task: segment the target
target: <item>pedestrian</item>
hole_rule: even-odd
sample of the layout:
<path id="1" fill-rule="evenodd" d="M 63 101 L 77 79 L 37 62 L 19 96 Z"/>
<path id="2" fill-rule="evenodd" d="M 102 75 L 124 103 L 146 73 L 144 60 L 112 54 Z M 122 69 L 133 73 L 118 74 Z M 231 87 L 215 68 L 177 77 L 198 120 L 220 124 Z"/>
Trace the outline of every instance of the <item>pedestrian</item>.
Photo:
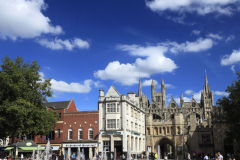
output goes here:
<path id="1" fill-rule="evenodd" d="M 233 154 L 232 156 L 232 160 L 236 160 Z"/>
<path id="2" fill-rule="evenodd" d="M 143 154 L 141 154 L 141 160 L 143 160 Z"/>
<path id="3" fill-rule="evenodd" d="M 164 160 L 168 160 L 168 158 L 166 154 L 165 153 Z"/>
<path id="4" fill-rule="evenodd" d="M 22 153 L 21 154 L 21 160 L 23 160 L 24 157 Z"/>
<path id="5" fill-rule="evenodd" d="M 205 154 L 204 160 L 208 160 L 208 156 Z"/>
<path id="6" fill-rule="evenodd" d="M 154 157 L 155 155 L 155 160 L 157 160 L 158 156 L 156 152 L 155 154 Z"/>
<path id="7" fill-rule="evenodd" d="M 218 160 L 223 160 L 223 157 L 219 151 L 218 154 Z"/>
<path id="8" fill-rule="evenodd" d="M 111 152 L 111 160 L 113 160 L 113 154 Z"/>
<path id="9" fill-rule="evenodd" d="M 188 153 L 187 158 L 187 160 L 190 160 L 191 159 L 190 154 L 191 153 Z"/>

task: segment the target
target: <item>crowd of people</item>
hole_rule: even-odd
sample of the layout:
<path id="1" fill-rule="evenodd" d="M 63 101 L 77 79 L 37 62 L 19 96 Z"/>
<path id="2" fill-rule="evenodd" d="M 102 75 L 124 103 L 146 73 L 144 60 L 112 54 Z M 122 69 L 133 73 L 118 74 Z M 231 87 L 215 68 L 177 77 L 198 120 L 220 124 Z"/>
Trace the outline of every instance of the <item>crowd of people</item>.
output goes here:
<path id="1" fill-rule="evenodd" d="M 205 155 L 203 158 L 201 154 L 200 157 L 195 156 L 195 155 L 191 157 L 190 153 L 187 154 L 187 160 L 198 160 L 196 159 L 203 160 L 222 160 L 224 159 L 221 153 L 219 152 L 214 155 L 213 154 L 207 155 L 205 153 Z M 225 160 L 236 160 L 233 154 L 227 154 L 227 159 Z"/>

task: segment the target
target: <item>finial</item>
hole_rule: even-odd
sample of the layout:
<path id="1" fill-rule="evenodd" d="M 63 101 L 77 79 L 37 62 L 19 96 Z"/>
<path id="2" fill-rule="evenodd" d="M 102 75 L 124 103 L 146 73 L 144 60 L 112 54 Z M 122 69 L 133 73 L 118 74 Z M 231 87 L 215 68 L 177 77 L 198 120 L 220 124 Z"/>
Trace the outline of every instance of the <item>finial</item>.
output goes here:
<path id="1" fill-rule="evenodd" d="M 172 101 L 173 99 L 173 94 L 172 96 Z"/>
<path id="2" fill-rule="evenodd" d="M 194 95 L 192 95 L 192 99 L 194 99 Z"/>

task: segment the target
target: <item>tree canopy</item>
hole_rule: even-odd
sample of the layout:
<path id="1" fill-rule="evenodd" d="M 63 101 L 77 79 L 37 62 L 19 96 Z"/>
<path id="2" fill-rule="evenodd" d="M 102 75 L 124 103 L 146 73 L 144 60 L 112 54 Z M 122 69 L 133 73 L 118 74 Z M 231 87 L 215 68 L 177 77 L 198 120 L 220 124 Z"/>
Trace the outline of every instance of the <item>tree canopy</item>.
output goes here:
<path id="1" fill-rule="evenodd" d="M 229 95 L 228 97 L 224 96 L 220 99 L 218 99 L 217 104 L 223 107 L 224 115 L 226 121 L 228 126 L 228 130 L 226 132 L 227 139 L 229 142 L 229 140 L 233 142 L 234 139 L 238 141 L 236 142 L 240 142 L 240 101 L 240 72 L 237 72 L 238 78 L 238 80 L 237 81 L 233 81 L 232 85 L 227 87 L 227 88 L 225 91 L 229 93 Z"/>
<path id="2" fill-rule="evenodd" d="M 51 97 L 52 94 L 51 89 L 51 79 L 41 79 L 40 72 L 39 74 L 40 68 L 36 61 L 24 63 L 22 58 L 18 57 L 14 60 L 12 60 L 7 56 L 1 60 L 3 62 L 0 66 L 0 138 L 3 139 L 8 136 L 12 137 L 15 136 L 31 134 L 35 135 L 39 134 L 43 135 L 48 133 L 55 128 L 57 120 L 57 114 L 55 111 L 49 110 L 43 105 L 47 101 L 47 97 Z"/>

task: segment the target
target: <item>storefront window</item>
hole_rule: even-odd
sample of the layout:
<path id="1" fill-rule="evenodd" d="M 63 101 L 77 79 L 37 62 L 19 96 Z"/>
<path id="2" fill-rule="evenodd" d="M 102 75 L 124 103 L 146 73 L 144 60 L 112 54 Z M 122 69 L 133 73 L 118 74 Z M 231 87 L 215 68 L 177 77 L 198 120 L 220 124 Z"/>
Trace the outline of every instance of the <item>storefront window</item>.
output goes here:
<path id="1" fill-rule="evenodd" d="M 110 151 L 110 141 L 103 141 L 103 147 L 104 151 Z"/>

